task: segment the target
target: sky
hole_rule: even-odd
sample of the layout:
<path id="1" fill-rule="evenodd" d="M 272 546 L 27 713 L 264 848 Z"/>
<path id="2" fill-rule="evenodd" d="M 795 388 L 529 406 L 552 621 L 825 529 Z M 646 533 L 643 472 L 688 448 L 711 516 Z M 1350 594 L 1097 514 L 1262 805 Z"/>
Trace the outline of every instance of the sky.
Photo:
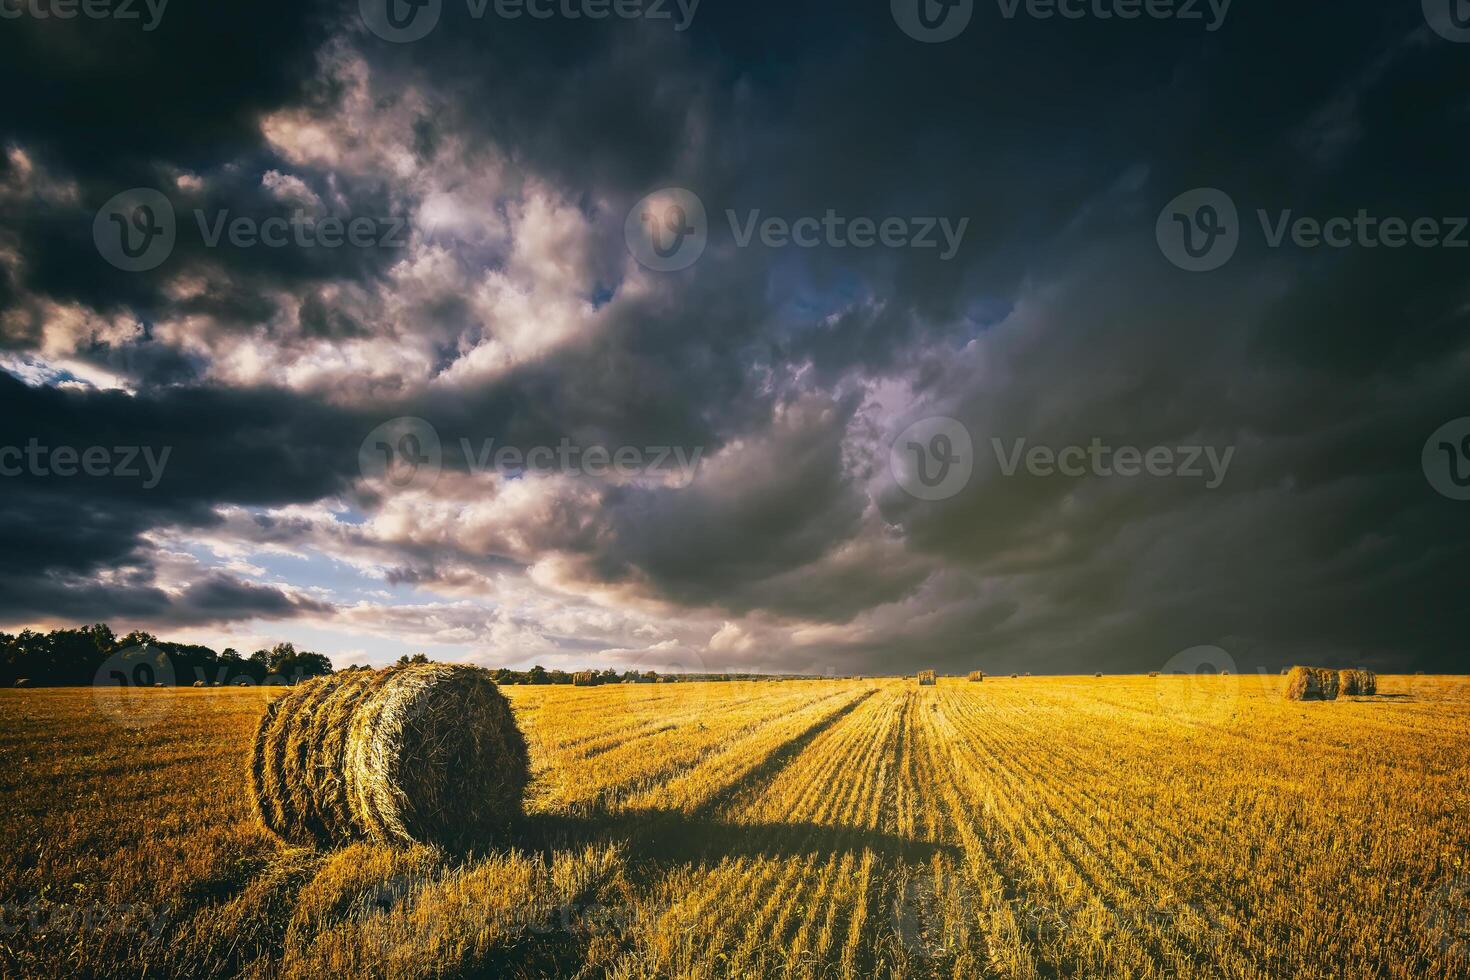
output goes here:
<path id="1" fill-rule="evenodd" d="M 1306 662 L 1393 670 L 1465 670 L 1470 511 L 1470 209 L 1470 36 L 1447 3 L 1352 2 L 1287 13 L 1278 4 L 895 0 L 840 4 L 755 0 L 442 0 L 0 3 L 0 326 L 0 630 L 106 623 L 243 652 L 287 640 L 347 663 L 385 663 L 409 652 L 493 666 L 849 673 L 1146 671 L 1199 662 L 1250 672 Z"/>

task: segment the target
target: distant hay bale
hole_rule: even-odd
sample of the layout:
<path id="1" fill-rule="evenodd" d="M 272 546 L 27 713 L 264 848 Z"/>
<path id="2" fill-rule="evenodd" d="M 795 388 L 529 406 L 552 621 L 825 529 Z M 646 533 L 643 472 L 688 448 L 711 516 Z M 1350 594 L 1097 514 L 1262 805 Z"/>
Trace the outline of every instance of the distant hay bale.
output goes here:
<path id="1" fill-rule="evenodd" d="M 486 670 L 465 666 L 429 664 L 330 675 L 299 686 L 269 704 L 257 728 L 250 768 L 251 794 L 263 825 L 289 843 L 336 845 L 364 839 L 379 843 L 428 843 L 460 848 L 490 838 L 521 812 L 525 788 L 530 779 L 528 748 L 507 701 Z"/>
<path id="2" fill-rule="evenodd" d="M 1019 675 L 1014 673 L 1011 675 L 1011 679 L 1019 679 Z"/>
<path id="3" fill-rule="evenodd" d="M 1095 677 L 1100 679 L 1104 677 L 1104 674 L 1101 672 L 1096 672 Z"/>
<path id="4" fill-rule="evenodd" d="M 1324 700 L 1329 701 L 1336 700 L 1339 694 L 1340 679 L 1337 671 L 1326 669 L 1299 666 L 1292 668 L 1288 675 L 1286 696 L 1289 700 L 1298 701 Z"/>
<path id="5" fill-rule="evenodd" d="M 205 681 L 201 680 L 197 680 L 191 685 L 195 688 L 202 688 L 207 686 Z"/>
<path id="6" fill-rule="evenodd" d="M 1364 670 L 1341 670 L 1339 674 L 1339 687 L 1341 695 L 1350 696 L 1371 696 L 1377 694 L 1377 676 L 1375 672 Z"/>
<path id="7" fill-rule="evenodd" d="M 572 676 L 572 680 L 573 686 L 598 686 L 601 682 L 601 677 L 596 671 L 576 671 Z"/>
<path id="8" fill-rule="evenodd" d="M 1157 678 L 1161 675 L 1159 671 L 1151 671 L 1148 676 L 1151 678 Z"/>
<path id="9" fill-rule="evenodd" d="M 14 686 L 18 688 L 29 687 L 31 684 L 31 680 L 24 678 L 14 681 Z"/>
<path id="10" fill-rule="evenodd" d="M 983 682 L 985 678 L 985 675 L 983 671 L 972 671 L 968 676 L 968 680 L 971 682 Z"/>
<path id="11" fill-rule="evenodd" d="M 918 672 L 917 679 L 919 686 L 937 686 L 936 672 L 932 670 L 925 670 Z"/>

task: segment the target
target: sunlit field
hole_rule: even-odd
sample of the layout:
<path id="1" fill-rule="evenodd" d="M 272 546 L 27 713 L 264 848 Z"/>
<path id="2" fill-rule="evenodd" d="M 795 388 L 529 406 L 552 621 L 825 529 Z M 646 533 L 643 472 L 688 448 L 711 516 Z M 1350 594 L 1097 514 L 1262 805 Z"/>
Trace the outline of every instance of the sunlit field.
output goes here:
<path id="1" fill-rule="evenodd" d="M 1461 678 L 1383 677 L 1378 697 L 1300 704 L 1281 697 L 1281 677 L 950 679 L 922 689 L 909 680 L 506 688 L 531 746 L 534 769 L 526 819 L 507 840 L 473 854 L 360 845 L 329 852 L 284 848 L 256 824 L 242 769 L 268 690 L 0 691 L 0 812 L 7 835 L 0 857 L 0 973 L 36 975 L 262 976 L 907 977 L 1449 977 L 1470 975 L 1470 688 Z"/>

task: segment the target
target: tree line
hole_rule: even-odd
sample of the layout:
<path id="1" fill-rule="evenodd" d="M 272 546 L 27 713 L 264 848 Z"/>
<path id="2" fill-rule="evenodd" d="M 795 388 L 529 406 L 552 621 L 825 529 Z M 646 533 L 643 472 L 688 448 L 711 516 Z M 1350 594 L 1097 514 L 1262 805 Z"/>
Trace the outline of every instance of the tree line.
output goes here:
<path id="1" fill-rule="evenodd" d="M 95 684 L 119 686 L 191 686 L 199 682 L 208 685 L 287 683 L 334 672 L 330 659 L 321 654 L 298 650 L 288 642 L 244 656 L 232 647 L 219 652 L 204 646 L 163 641 L 149 633 L 137 631 L 118 637 L 106 623 L 72 629 L 58 629 L 45 634 L 26 629 L 17 635 L 0 632 L 0 685 L 13 686 L 22 681 L 32 686 L 90 686 Z"/>
<path id="2" fill-rule="evenodd" d="M 27 629 L 17 635 L 0 632 L 0 686 L 9 687 L 22 683 L 38 687 L 75 686 L 232 686 L 240 684 L 290 683 L 335 672 L 329 657 L 318 653 L 298 650 L 288 642 L 244 656 L 231 647 L 219 652 L 205 646 L 170 642 L 138 630 L 119 637 L 106 623 L 42 633 Z M 502 668 L 492 670 L 496 683 L 515 685 L 572 685 L 578 676 L 593 684 L 650 683 L 681 681 L 727 681 L 759 679 L 767 675 L 719 673 L 661 675 L 654 671 L 623 670 L 567 671 L 534 666 L 525 671 Z M 425 653 L 399 657 L 398 666 L 432 662 Z"/>

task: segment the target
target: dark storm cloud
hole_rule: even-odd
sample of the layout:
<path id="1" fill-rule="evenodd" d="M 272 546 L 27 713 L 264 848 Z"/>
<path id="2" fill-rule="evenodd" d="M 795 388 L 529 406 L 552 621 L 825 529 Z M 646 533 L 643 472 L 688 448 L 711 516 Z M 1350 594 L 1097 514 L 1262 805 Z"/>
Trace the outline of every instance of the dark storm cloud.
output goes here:
<path id="1" fill-rule="evenodd" d="M 47 298 L 156 321 L 187 317 L 291 351 L 411 329 L 432 337 L 440 371 L 482 339 L 467 295 L 438 295 L 391 329 L 316 286 L 383 287 L 394 253 L 209 250 L 183 239 L 167 271 L 205 276 L 209 288 L 179 296 L 163 274 L 126 275 L 102 263 L 91 240 L 90 212 L 117 190 L 197 174 L 175 207 L 264 217 L 285 207 L 261 181 L 274 168 L 298 178 L 331 210 L 390 215 L 405 205 L 402 175 L 285 163 L 260 135 L 261 114 L 285 106 L 332 117 L 347 83 L 317 66 L 325 37 L 342 33 L 370 68 L 374 105 L 386 116 L 412 91 L 425 101 L 408 121 L 415 166 L 448 159 L 474 174 L 492 154 L 518 179 L 545 182 L 595 226 L 589 294 L 617 301 L 595 329 L 489 379 L 342 409 L 321 395 L 202 388 L 209 355 L 142 339 L 90 345 L 74 357 L 143 384 L 136 395 L 27 390 L 0 375 L 0 440 L 173 445 L 168 476 L 156 489 L 21 479 L 4 485 L 2 544 L 40 572 L 11 592 L 14 609 L 87 618 L 130 604 L 184 621 L 293 613 L 300 599 L 214 579 L 163 605 L 141 536 L 156 526 L 211 527 L 217 506 L 304 503 L 349 491 L 361 436 L 379 420 L 419 414 L 440 430 L 450 469 L 466 469 L 458 438 L 516 444 L 678 445 L 729 456 L 689 489 L 603 488 L 589 514 L 549 505 L 516 530 L 531 552 L 572 556 L 580 584 L 628 586 L 678 607 L 835 630 L 814 655 L 907 670 L 917 643 L 932 666 L 962 667 L 981 651 L 999 669 L 1149 668 L 1196 643 L 1224 644 L 1244 666 L 1321 653 L 1379 664 L 1451 665 L 1466 627 L 1451 585 L 1466 556 L 1464 511 L 1430 490 L 1417 466 L 1424 438 L 1464 408 L 1467 290 L 1462 251 L 1268 249 L 1254 214 L 1463 216 L 1469 56 L 1428 32 L 1415 5 L 1350 4 L 1319 14 L 1237 4 L 1220 32 L 1177 23 L 1004 20 L 983 3 L 968 34 L 944 46 L 914 44 L 894 27 L 887 5 L 704 4 L 688 32 L 657 22 L 470 21 L 454 1 L 428 40 L 397 46 L 371 38 L 353 18 L 357 4 L 257 4 L 237 11 L 174 0 L 158 33 L 114 37 L 116 25 L 23 23 L 0 41 L 6 89 L 50 81 L 0 116 L 0 133 L 79 194 L 0 199 L 0 242 L 25 258 L 21 275 L 0 261 L 5 347 L 33 351 Z M 989 438 L 1042 443 L 1234 447 L 1230 476 L 1213 491 L 1187 481 L 1001 477 Z M 735 248 L 724 213 L 968 218 L 970 231 L 951 262 L 921 250 Z M 922 413 L 955 415 L 974 433 L 981 467 L 969 492 L 939 505 L 871 489 L 877 474 L 852 451 Z M 645 193 L 676 184 L 697 192 L 711 213 L 711 249 L 693 268 L 628 297 L 622 218 Z M 1208 185 L 1231 194 L 1247 226 L 1239 256 L 1222 271 L 1193 277 L 1166 263 L 1152 236 L 1158 211 L 1180 192 Z M 404 542 L 390 583 L 431 584 L 459 574 L 443 542 Z M 501 248 L 449 243 L 460 266 L 499 270 Z M 913 390 L 914 405 L 863 408 L 863 398 L 884 383 Z M 518 568 L 535 555 L 480 554 L 487 566 Z"/>
<path id="2" fill-rule="evenodd" d="M 225 502 L 266 507 L 313 500 L 341 491 L 356 463 L 361 424 L 317 406 L 295 402 L 283 392 L 230 392 L 171 388 L 134 397 L 125 393 L 31 388 L 0 372 L 0 533 L 5 556 L 2 614 L 101 617 L 87 608 L 115 609 L 119 615 L 151 616 L 179 623 L 290 615 L 308 607 L 278 591 L 218 577 L 194 584 L 175 600 L 154 586 L 154 558 L 141 536 L 159 527 L 207 528 L 219 522 L 212 507 Z"/>
<path id="3" fill-rule="evenodd" d="M 154 30 L 144 31 L 140 22 L 118 19 L 19 17 L 5 20 L 0 36 L 0 84 L 9 95 L 0 123 L 2 138 L 36 146 L 71 171 L 124 188 L 141 184 L 155 160 L 169 160 L 188 168 L 202 168 L 251 150 L 258 144 L 257 115 L 294 95 L 309 73 L 334 5 L 271 0 L 242 4 L 223 4 L 200 0 L 169 0 Z"/>

